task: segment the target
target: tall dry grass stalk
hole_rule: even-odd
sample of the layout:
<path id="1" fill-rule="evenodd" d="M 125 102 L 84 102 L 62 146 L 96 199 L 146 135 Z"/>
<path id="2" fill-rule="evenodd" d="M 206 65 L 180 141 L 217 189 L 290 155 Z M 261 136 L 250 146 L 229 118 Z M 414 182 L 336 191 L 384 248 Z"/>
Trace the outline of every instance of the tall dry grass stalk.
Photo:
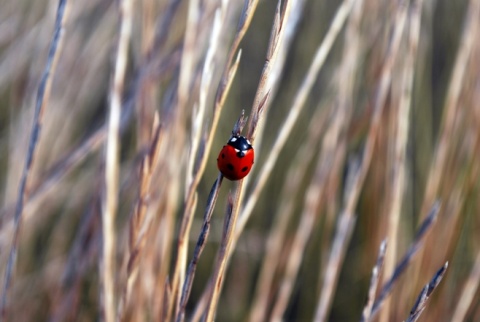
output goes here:
<path id="1" fill-rule="evenodd" d="M 435 274 L 432 279 L 422 290 L 420 294 L 410 312 L 408 319 L 405 320 L 408 322 L 412 322 L 417 321 L 424 310 L 426 305 L 426 302 L 431 294 L 432 294 L 433 290 L 437 287 L 444 276 L 448 267 L 448 262 L 446 262 L 445 265 L 440 268 Z"/>
<path id="2" fill-rule="evenodd" d="M 387 248 L 387 240 L 385 239 L 381 243 L 377 260 L 372 272 L 367 298 L 367 302 L 364 307 L 360 321 L 363 322 L 370 320 L 371 313 L 375 298 L 375 293 L 376 293 L 382 268 L 383 268 L 384 261 Z"/>
<path id="3" fill-rule="evenodd" d="M 480 115 L 479 23 L 480 1 L 367 0 L 321 1 L 196 0 L 51 2 L 41 0 L 29 3 L 0 0 L 0 272 L 4 278 L 0 317 L 6 321 L 95 321 L 247 321 L 349 321 L 353 320 L 466 321 L 478 320 L 479 261 Z M 214 165 L 218 152 L 232 131 L 252 140 L 256 161 L 250 174 L 240 182 L 228 182 Z"/>
<path id="4" fill-rule="evenodd" d="M 398 105 L 392 114 L 392 122 L 397 124 L 393 126 L 396 133 L 392 136 L 396 139 L 393 145 L 390 170 L 392 174 L 392 184 L 389 208 L 388 219 L 388 233 L 387 237 L 390 242 L 390 252 L 386 255 L 385 264 L 385 275 L 390 275 L 393 271 L 397 255 L 400 220 L 406 182 L 407 168 L 406 159 L 409 128 L 412 89 L 413 85 L 414 67 L 420 34 L 420 26 L 422 13 L 423 1 L 413 1 L 408 10 L 408 22 L 409 27 L 405 57 L 402 63 L 403 75 L 400 80 L 399 88 L 398 90 L 400 97 L 398 101 Z M 389 321 L 389 302 L 387 302 L 382 313 L 382 321 Z"/>
<path id="5" fill-rule="evenodd" d="M 177 257 L 173 277 L 171 291 L 174 297 L 175 302 L 170 303 L 168 311 L 171 312 L 175 307 L 175 315 L 179 315 L 181 295 L 180 288 L 184 283 L 187 258 L 188 239 L 195 209 L 192 203 L 193 199 L 196 194 L 197 187 L 205 169 L 208 153 L 211 148 L 217 124 L 229 90 L 232 83 L 238 67 L 241 55 L 241 51 L 237 51 L 240 43 L 251 19 L 252 10 L 254 11 L 258 1 L 251 1 L 246 3 L 242 15 L 243 23 L 239 25 L 232 47 L 230 49 L 228 59 L 217 90 L 214 105 L 212 125 L 207 139 L 202 142 L 204 144 L 199 166 L 192 178 L 188 179 L 189 183 L 186 202 L 178 240 Z M 205 79 L 210 72 L 211 66 L 205 65 L 205 69 L 204 86 L 208 86 L 209 81 Z M 228 2 L 223 2 L 220 15 L 225 19 Z M 207 89 L 203 87 L 201 97 L 200 110 L 204 109 L 204 96 Z M 219 29 L 213 32 L 211 43 L 216 43 Z M 195 153 L 191 153 L 191 164 L 193 165 L 197 156 Z M 213 28 L 220 28 L 218 20 Z M 197 129 L 197 136 L 201 136 L 200 129 Z M 201 123 L 202 117 L 197 121 Z M 192 165 L 189 170 L 194 170 Z M 194 148 L 191 152 L 195 152 Z"/>
<path id="6" fill-rule="evenodd" d="M 22 172 L 16 204 L 13 223 L 13 235 L 4 277 L 0 303 L 0 320 L 5 320 L 7 316 L 7 311 L 8 299 L 12 280 L 16 267 L 19 240 L 25 201 L 27 193 L 27 186 L 41 132 L 44 114 L 50 97 L 52 84 L 52 76 L 55 72 L 62 48 L 64 35 L 64 29 L 68 15 L 69 3 L 65 0 L 60 0 L 58 4 L 53 35 L 50 45 L 46 64 L 37 92 L 33 122 L 24 167 Z"/>
<path id="7" fill-rule="evenodd" d="M 104 317 L 106 322 L 114 322 L 116 318 L 115 276 L 116 272 L 116 237 L 115 220 L 117 213 L 118 202 L 120 137 L 121 100 L 123 95 L 124 81 L 128 56 L 127 52 L 131 34 L 133 14 L 133 0 L 124 0 L 120 2 L 119 13 L 119 35 L 113 75 L 110 92 L 110 103 L 108 123 L 108 130 L 106 146 L 105 175 L 105 199 L 103 203 L 102 221 L 103 241 L 102 261 L 101 272 L 103 285 Z"/>
<path id="8" fill-rule="evenodd" d="M 260 119 L 266 111 L 265 110 L 266 105 L 269 98 L 271 88 L 266 85 L 273 86 L 268 80 L 272 69 L 275 64 L 279 49 L 281 48 L 280 43 L 286 28 L 286 23 L 290 14 L 291 2 L 287 0 L 283 5 L 281 1 L 278 2 L 276 9 L 265 62 L 255 96 L 249 121 L 247 131 L 247 138 L 254 144 L 257 130 Z M 244 192 L 243 179 L 237 186 L 230 217 L 225 219 L 225 231 L 221 248 L 218 257 L 212 280 L 210 284 L 212 288 L 210 297 L 204 317 L 205 321 L 213 321 L 215 318 L 220 292 L 222 288 L 226 268 L 234 239 L 234 235 L 239 213 L 239 208 L 243 198 Z"/>
<path id="9" fill-rule="evenodd" d="M 398 263 L 391 274 L 389 275 L 381 289 L 378 296 L 373 303 L 367 303 L 368 307 L 364 308 L 364 312 L 363 316 L 365 316 L 367 321 L 374 318 L 376 314 L 380 311 L 380 309 L 385 303 L 387 298 L 392 291 L 394 284 L 398 282 L 399 277 L 403 274 L 415 255 L 419 250 L 427 233 L 431 230 L 437 218 L 439 211 L 439 204 L 434 204 L 428 215 L 419 228 L 412 243 L 406 253 Z M 429 289 L 430 294 L 438 284 L 437 283 Z"/>

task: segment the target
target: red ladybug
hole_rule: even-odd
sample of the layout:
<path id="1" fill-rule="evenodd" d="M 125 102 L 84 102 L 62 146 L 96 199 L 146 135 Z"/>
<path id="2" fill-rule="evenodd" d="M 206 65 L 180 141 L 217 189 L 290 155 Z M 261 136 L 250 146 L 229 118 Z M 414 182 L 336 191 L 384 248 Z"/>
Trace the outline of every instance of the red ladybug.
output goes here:
<path id="1" fill-rule="evenodd" d="M 244 136 L 233 135 L 226 145 L 221 150 L 217 159 L 217 165 L 223 176 L 232 181 L 239 180 L 245 177 L 250 171 L 254 162 L 254 150 L 250 142 Z"/>

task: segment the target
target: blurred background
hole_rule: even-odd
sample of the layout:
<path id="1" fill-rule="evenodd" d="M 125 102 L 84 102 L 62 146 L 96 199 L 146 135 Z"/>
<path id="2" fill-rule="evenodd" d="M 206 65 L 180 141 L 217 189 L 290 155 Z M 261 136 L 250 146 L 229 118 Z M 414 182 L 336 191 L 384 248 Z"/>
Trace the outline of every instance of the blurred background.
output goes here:
<path id="1" fill-rule="evenodd" d="M 366 301 L 372 271 L 381 241 L 388 237 L 387 253 L 379 290 L 413 241 L 417 229 L 437 199 L 441 204 L 438 217 L 403 275 L 397 280 L 390 298 L 374 321 L 401 321 L 406 319 L 420 291 L 442 265 L 449 261 L 447 274 L 429 300 L 421 321 L 480 321 L 479 281 L 480 277 L 480 180 L 480 67 L 479 0 L 397 1 L 364 0 L 352 2 L 308 94 L 291 131 L 285 125 L 318 49 L 328 34 L 343 1 L 293 1 L 286 33 L 273 72 L 270 97 L 255 139 L 255 164 L 248 180 L 239 215 L 250 199 L 255 198 L 253 209 L 231 257 L 217 312 L 217 321 L 272 321 L 278 312 L 284 321 L 311 321 L 324 295 L 329 299 L 326 321 L 359 321 Z M 124 321 L 159 321 L 165 316 L 166 290 L 174 269 L 179 231 L 191 178 L 204 157 L 207 161 L 196 190 L 198 194 L 189 241 L 188 261 L 197 241 L 209 192 L 218 174 L 216 160 L 243 108 L 249 116 L 262 73 L 277 2 L 260 0 L 240 47 L 242 51 L 237 72 L 222 108 L 218 125 L 214 125 L 215 97 L 243 9 L 243 1 L 199 1 L 134 0 L 132 34 L 129 44 L 122 108 L 118 210 L 116 214 L 115 288 L 119 304 L 129 276 L 127 269 L 131 248 L 132 217 L 140 198 L 141 163 L 151 144 L 155 112 L 162 126 L 157 161 L 152 166 L 146 214 L 148 224 L 138 262 L 137 273 L 122 315 Z M 63 38 L 42 123 L 40 136 L 28 182 L 18 246 L 18 258 L 6 307 L 7 321 L 90 321 L 103 319 L 102 278 L 102 201 L 105 197 L 105 147 L 111 85 L 119 32 L 119 2 L 106 0 L 69 1 Z M 0 271 L 3 283 L 12 240 L 14 210 L 32 126 L 37 91 L 46 63 L 59 1 L 0 1 Z M 199 262 L 186 312 L 186 320 L 192 320 L 212 273 L 221 239 L 228 192 L 238 185 L 224 179 L 213 215 L 210 234 Z M 211 85 L 206 88 L 205 112 L 199 131 L 195 130 L 204 68 L 216 11 L 221 6 L 221 30 L 213 56 Z M 333 247 L 340 216 L 347 209 L 353 210 L 343 256 Z M 263 168 L 282 130 L 288 134 L 271 171 Z M 358 185 L 358 196 L 351 199 L 350 176 L 358 167 L 365 167 L 365 176 Z M 334 280 L 326 275 L 331 256 L 340 255 Z M 325 285 L 334 281 L 333 294 L 325 295 Z M 265 186 L 255 191 L 262 173 L 266 176 Z M 260 319 L 252 313 L 263 298 Z M 370 160 L 364 160 L 369 144 L 373 144 Z M 205 144 L 209 133 L 213 133 L 211 149 Z M 290 292 L 281 293 L 288 281 L 292 283 Z M 415 33 L 416 15 L 420 15 L 419 32 Z M 193 142 L 200 142 L 197 151 L 192 148 Z M 282 307 L 281 294 L 286 296 Z"/>

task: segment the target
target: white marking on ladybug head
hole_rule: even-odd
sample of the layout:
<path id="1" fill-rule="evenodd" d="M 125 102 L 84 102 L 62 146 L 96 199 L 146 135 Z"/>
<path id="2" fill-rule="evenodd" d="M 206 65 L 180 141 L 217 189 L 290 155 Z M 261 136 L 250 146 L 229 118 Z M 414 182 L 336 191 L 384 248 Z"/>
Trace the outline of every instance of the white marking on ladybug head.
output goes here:
<path id="1" fill-rule="evenodd" d="M 239 153 L 241 151 L 239 149 L 235 149 L 236 153 Z"/>
<path id="2" fill-rule="evenodd" d="M 250 145 L 251 145 L 250 141 L 248 139 L 246 140 L 249 146 Z"/>
<path id="3" fill-rule="evenodd" d="M 230 140 L 231 143 L 232 141 L 232 143 L 237 141 L 237 138 L 236 137 L 232 137 Z"/>

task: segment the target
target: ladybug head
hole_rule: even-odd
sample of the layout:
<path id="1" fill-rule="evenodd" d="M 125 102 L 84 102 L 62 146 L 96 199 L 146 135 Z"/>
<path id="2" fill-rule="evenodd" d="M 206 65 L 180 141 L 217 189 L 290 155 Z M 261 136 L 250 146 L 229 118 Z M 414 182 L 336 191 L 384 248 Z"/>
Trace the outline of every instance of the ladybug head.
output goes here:
<path id="1" fill-rule="evenodd" d="M 251 142 L 250 144 L 249 140 L 242 136 L 240 136 L 234 135 L 236 136 L 232 136 L 230 140 L 228 141 L 228 145 L 232 146 L 236 151 L 238 156 L 241 157 L 245 156 L 246 151 L 252 149 Z"/>

